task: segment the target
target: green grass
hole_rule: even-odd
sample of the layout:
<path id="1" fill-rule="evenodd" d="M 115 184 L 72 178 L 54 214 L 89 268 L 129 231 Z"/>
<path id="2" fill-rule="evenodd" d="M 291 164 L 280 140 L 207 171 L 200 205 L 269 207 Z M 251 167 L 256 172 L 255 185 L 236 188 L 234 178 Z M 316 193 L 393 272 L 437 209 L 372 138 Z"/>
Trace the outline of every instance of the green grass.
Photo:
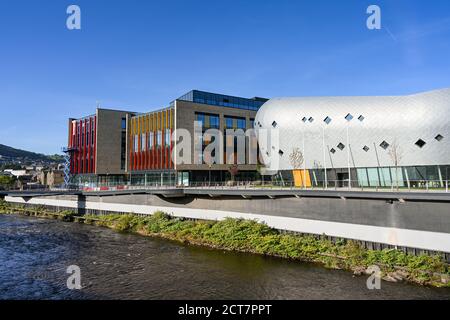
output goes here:
<path id="1" fill-rule="evenodd" d="M 426 255 L 416 256 L 406 254 L 398 250 L 388 249 L 379 251 L 363 249 L 357 242 L 342 239 L 332 242 L 324 236 L 320 237 L 309 235 L 298 235 L 282 233 L 259 222 L 229 218 L 222 221 L 194 221 L 173 217 L 162 212 L 158 212 L 148 217 L 141 217 L 133 214 L 123 215 L 114 214 L 108 215 L 87 215 L 80 217 L 71 212 L 50 213 L 41 208 L 37 209 L 31 209 L 19 208 L 19 213 L 35 215 L 38 211 L 40 216 L 51 217 L 68 221 L 73 221 L 111 228 L 121 232 L 132 232 L 147 236 L 154 236 L 191 244 L 226 250 L 252 253 L 318 263 L 329 268 L 342 269 L 363 272 L 368 266 L 378 265 L 385 276 L 401 270 L 404 276 L 405 280 L 426 285 L 450 287 L 449 283 L 442 283 L 441 278 L 450 278 L 450 269 L 441 256 L 430 256 Z M 9 205 L 0 201 L 0 213 L 12 211 Z M 15 206 L 13 211 L 17 211 Z"/>

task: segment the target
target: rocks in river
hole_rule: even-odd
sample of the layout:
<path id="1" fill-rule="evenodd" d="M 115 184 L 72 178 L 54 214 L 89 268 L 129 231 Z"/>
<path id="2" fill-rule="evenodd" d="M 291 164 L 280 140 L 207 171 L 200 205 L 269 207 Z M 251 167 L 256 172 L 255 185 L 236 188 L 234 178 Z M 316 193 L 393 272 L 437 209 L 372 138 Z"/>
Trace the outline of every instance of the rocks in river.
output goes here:
<path id="1" fill-rule="evenodd" d="M 360 276 L 364 274 L 367 274 L 367 272 L 366 268 L 365 268 L 361 266 L 362 267 L 355 267 L 353 270 L 353 274 L 357 276 Z"/>
<path id="2" fill-rule="evenodd" d="M 441 283 L 445 284 L 446 285 L 450 283 L 450 276 L 448 275 L 442 274 L 441 277 Z"/>
<path id="3" fill-rule="evenodd" d="M 398 280 L 391 275 L 389 274 L 387 275 L 386 275 L 381 279 L 388 282 L 398 282 Z"/>

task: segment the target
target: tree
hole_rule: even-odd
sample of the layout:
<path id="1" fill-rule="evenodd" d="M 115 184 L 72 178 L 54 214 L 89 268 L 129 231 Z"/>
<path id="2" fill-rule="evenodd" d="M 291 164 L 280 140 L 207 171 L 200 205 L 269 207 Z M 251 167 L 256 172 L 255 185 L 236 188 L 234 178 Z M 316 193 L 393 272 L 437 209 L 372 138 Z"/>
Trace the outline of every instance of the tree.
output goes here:
<path id="1" fill-rule="evenodd" d="M 396 139 L 395 139 L 389 148 L 388 153 L 388 154 L 392 161 L 395 168 L 395 172 L 396 186 L 397 190 L 399 189 L 398 178 L 398 168 L 402 160 L 403 156 L 403 150 Z"/>
<path id="2" fill-rule="evenodd" d="M 299 148 L 294 148 L 290 154 L 289 157 L 290 163 L 292 166 L 293 170 L 300 170 L 304 162 L 304 158 L 303 154 L 300 150 Z M 306 178 L 303 173 L 303 175 L 301 175 L 302 179 L 302 183 L 304 187 L 305 185 L 305 180 Z"/>
<path id="3" fill-rule="evenodd" d="M 234 165 L 230 166 L 229 170 L 228 170 L 231 176 L 232 181 L 233 181 L 234 183 L 236 175 L 240 172 L 239 171 L 238 167 L 235 163 Z"/>
<path id="4" fill-rule="evenodd" d="M 303 155 L 299 148 L 294 148 L 292 152 L 289 156 L 289 159 L 292 166 L 294 170 L 302 169 L 301 168 L 303 164 L 304 160 L 304 159 Z"/>
<path id="5" fill-rule="evenodd" d="M 6 176 L 0 176 L 0 189 L 9 189 L 14 185 L 15 181 L 16 180 L 12 177 Z"/>

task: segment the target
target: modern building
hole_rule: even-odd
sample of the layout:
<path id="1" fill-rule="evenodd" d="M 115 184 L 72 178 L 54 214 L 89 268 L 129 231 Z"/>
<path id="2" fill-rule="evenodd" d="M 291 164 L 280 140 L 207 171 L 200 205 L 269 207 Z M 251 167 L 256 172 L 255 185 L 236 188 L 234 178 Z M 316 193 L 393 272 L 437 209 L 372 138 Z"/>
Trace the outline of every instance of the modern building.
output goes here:
<path id="1" fill-rule="evenodd" d="M 252 180 L 256 178 L 256 161 L 252 161 L 247 153 L 242 161 L 238 161 L 236 150 L 230 151 L 238 138 L 234 136 L 226 138 L 226 129 L 242 129 L 242 132 L 252 128 L 257 111 L 268 99 L 255 97 L 250 99 L 193 90 L 170 103 L 168 107 L 142 114 L 133 112 L 98 109 L 96 114 L 79 120 L 69 119 L 69 140 L 68 149 L 71 154 L 71 172 L 74 177 L 74 183 L 87 185 L 102 184 L 111 184 L 116 185 L 125 184 L 142 185 L 181 184 L 186 185 L 198 182 L 222 182 L 231 178 L 230 166 L 236 165 L 233 169 L 237 179 Z M 203 139 L 202 134 L 209 129 L 216 129 L 224 134 L 223 153 L 223 160 L 210 165 L 203 156 L 203 151 L 214 139 Z M 181 152 L 175 142 L 183 131 L 189 134 L 191 156 L 187 161 L 179 162 L 175 160 L 177 154 Z M 246 151 L 257 146 L 256 138 L 245 137 L 245 145 Z"/>
<path id="2" fill-rule="evenodd" d="M 278 130 L 279 144 L 270 148 L 261 146 L 261 150 L 276 167 L 270 169 L 279 171 L 282 181 L 293 181 L 298 186 L 348 186 L 351 179 L 351 186 L 390 187 L 422 187 L 426 185 L 444 188 L 450 176 L 450 88 L 405 96 L 369 97 L 320 97 L 298 98 L 274 98 L 263 105 L 256 115 L 256 130 Z"/>
<path id="3" fill-rule="evenodd" d="M 248 157 L 239 163 L 235 152 L 227 155 L 226 151 L 227 143 L 237 145 L 235 139 L 226 139 L 226 129 L 241 129 L 245 131 L 252 128 L 257 110 L 268 100 L 256 97 L 249 99 L 193 90 L 172 102 L 168 108 L 131 117 L 129 124 L 129 155 L 128 168 L 133 184 L 166 183 L 174 183 L 186 185 L 201 182 L 222 182 L 230 179 L 230 163 L 237 164 L 238 179 L 247 180 L 253 180 L 256 176 L 256 163 L 252 164 Z M 203 151 L 211 141 L 195 139 L 195 125 L 196 121 L 200 126 L 200 134 L 204 134 L 207 129 L 216 129 L 223 133 L 224 143 L 223 160 L 209 166 L 203 157 Z M 176 146 L 171 138 L 172 135 L 181 129 L 188 132 L 191 138 L 190 150 L 191 158 L 184 163 L 176 163 L 171 156 L 173 152 L 177 153 Z M 201 142 L 200 152 L 195 153 L 197 144 Z M 251 139 L 246 139 L 246 149 L 250 147 Z"/>
<path id="4" fill-rule="evenodd" d="M 74 179 L 74 184 L 85 183 L 112 182 L 116 181 L 118 183 L 126 180 L 126 157 L 127 141 L 126 137 L 127 123 L 127 117 L 135 115 L 135 113 L 126 111 L 112 110 L 98 108 L 95 114 L 79 119 L 69 119 L 68 146 L 68 150 L 70 154 L 70 171 Z"/>

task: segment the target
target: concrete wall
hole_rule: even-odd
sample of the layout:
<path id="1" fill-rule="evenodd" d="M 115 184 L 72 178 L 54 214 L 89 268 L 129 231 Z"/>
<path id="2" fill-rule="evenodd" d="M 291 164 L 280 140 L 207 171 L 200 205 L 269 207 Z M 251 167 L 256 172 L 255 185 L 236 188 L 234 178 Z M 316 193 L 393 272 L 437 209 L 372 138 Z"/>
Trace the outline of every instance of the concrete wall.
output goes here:
<path id="1" fill-rule="evenodd" d="M 219 220 L 227 217 L 251 219 L 256 219 L 278 229 L 313 234 L 364 241 L 402 247 L 444 252 L 450 253 L 450 212 L 446 203 L 432 202 L 411 202 L 391 204 L 381 200 L 309 198 L 248 199 L 228 197 L 219 198 L 199 197 L 169 198 L 143 194 L 144 195 L 124 195 L 109 197 L 98 197 L 91 196 L 79 198 L 75 196 L 57 196 L 28 199 L 7 197 L 6 201 L 12 202 L 54 206 L 65 208 L 78 208 L 84 212 L 111 212 L 151 214 L 157 211 L 163 211 L 177 216 L 198 219 Z"/>

